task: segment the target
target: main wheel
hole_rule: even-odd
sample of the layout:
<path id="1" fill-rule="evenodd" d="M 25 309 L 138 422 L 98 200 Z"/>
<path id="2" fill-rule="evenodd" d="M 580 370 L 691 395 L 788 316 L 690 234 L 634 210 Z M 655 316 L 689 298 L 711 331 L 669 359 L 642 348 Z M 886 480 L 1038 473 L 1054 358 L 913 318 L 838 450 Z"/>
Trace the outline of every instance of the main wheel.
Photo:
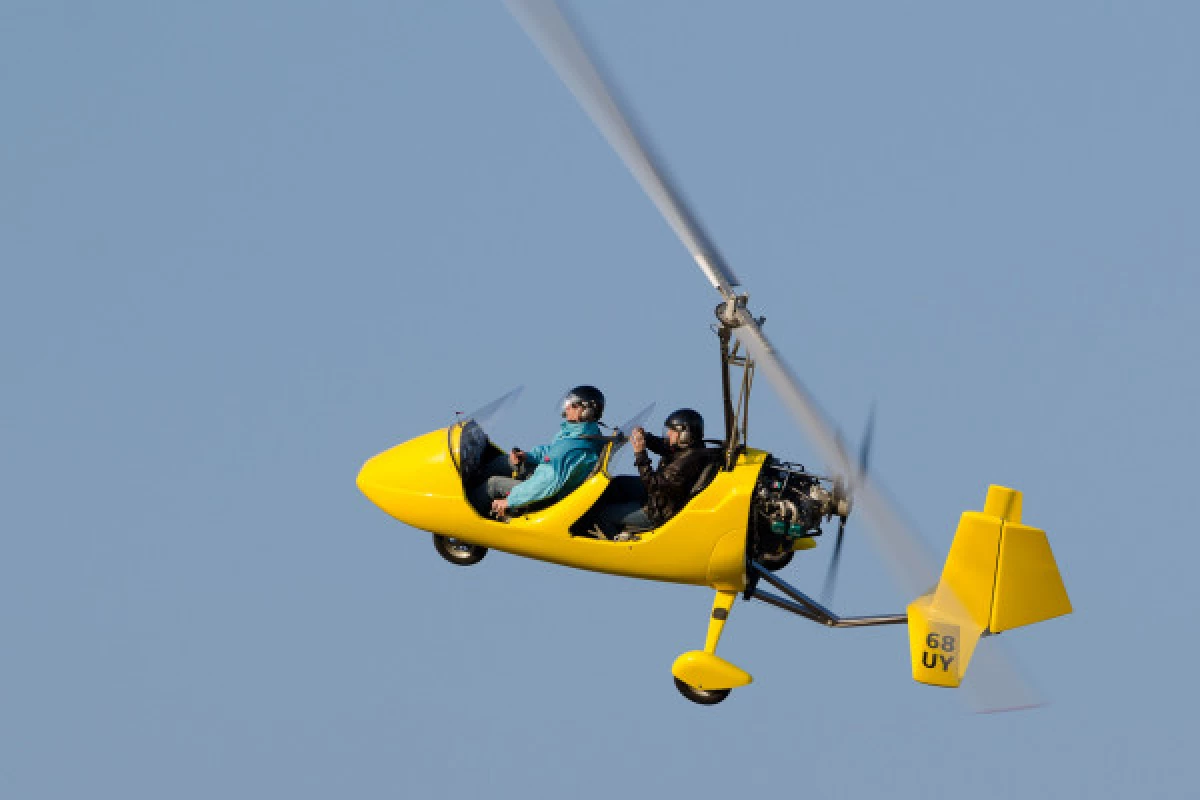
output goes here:
<path id="1" fill-rule="evenodd" d="M 471 566 L 482 560 L 488 551 L 486 547 L 472 544 L 434 533 L 433 538 L 435 549 L 446 561 L 459 566 Z"/>
<path id="2" fill-rule="evenodd" d="M 692 702 L 703 705 L 714 705 L 724 700 L 730 694 L 731 689 L 702 690 L 691 686 L 678 678 L 674 678 L 675 686 L 683 696 Z"/>

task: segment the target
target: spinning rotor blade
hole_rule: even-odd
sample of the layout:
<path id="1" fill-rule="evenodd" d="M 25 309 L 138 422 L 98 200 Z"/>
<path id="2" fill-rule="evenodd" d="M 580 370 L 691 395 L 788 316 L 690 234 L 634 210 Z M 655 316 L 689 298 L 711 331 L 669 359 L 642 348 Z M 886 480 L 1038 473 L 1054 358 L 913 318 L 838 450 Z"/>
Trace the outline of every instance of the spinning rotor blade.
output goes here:
<path id="1" fill-rule="evenodd" d="M 741 340 L 760 371 L 764 373 L 826 462 L 831 463 L 839 474 L 848 476 L 854 473 L 837 431 L 767 339 L 752 316 L 744 309 L 739 309 L 735 335 Z M 856 483 L 855 506 L 863 510 L 872 523 L 874 539 L 894 570 L 895 576 L 907 594 L 915 596 L 926 591 L 936 583 L 938 574 L 932 557 L 916 535 L 909 530 L 871 480 L 864 475 Z"/>
<path id="2" fill-rule="evenodd" d="M 790 370 L 767 339 L 753 316 L 744 308 L 738 308 L 734 334 L 742 343 L 759 370 L 763 371 L 800 424 L 804 432 L 816 446 L 820 455 L 839 475 L 851 475 L 852 465 L 840 435 L 821 410 L 816 402 Z"/>
<path id="3" fill-rule="evenodd" d="M 981 643 L 973 657 L 968 675 L 963 685 L 971 711 L 978 713 L 988 713 L 1023 710 L 1042 706 L 1046 703 L 1018 669 L 1004 642 L 995 637 L 988 637 L 985 645 Z"/>
<path id="4" fill-rule="evenodd" d="M 855 505 L 866 513 L 872 537 L 905 591 L 914 598 L 936 584 L 938 573 L 936 563 L 918 536 L 905 524 L 875 482 L 861 473 L 856 480 L 854 467 L 831 423 L 772 347 L 747 309 L 737 306 L 735 289 L 740 283 L 699 224 L 672 181 L 621 104 L 553 0 L 505 0 L 511 12 L 532 39 L 626 165 L 709 280 L 734 310 L 739 324 L 734 333 L 785 402 L 823 458 L 854 485 Z M 1001 666 L 968 675 L 966 686 L 980 701 L 978 711 L 1032 706 L 1033 693 L 994 647 L 980 648 L 977 659 L 990 649 L 988 660 Z M 865 470 L 867 451 L 864 447 L 861 458 Z"/>
<path id="5" fill-rule="evenodd" d="M 863 473 L 859 475 L 854 487 L 856 509 L 862 510 L 870 524 L 866 527 L 907 597 L 918 597 L 937 584 L 939 573 L 936 562 L 922 540 L 903 520 L 875 481 Z M 739 326 L 734 331 L 751 356 L 826 460 L 835 465 L 841 475 L 853 475 L 838 434 L 814 400 L 771 345 L 752 316 L 743 308 L 738 311 Z M 1040 705 L 1037 695 L 995 641 L 979 646 L 976 657 L 981 663 L 973 666 L 964 683 L 975 711 L 1015 710 Z M 958 600 L 956 617 L 963 627 L 971 625 L 963 603 Z"/>
<path id="6" fill-rule="evenodd" d="M 578 37 L 553 0 L 505 0 L 508 8 L 540 50 L 617 153 L 690 253 L 711 284 L 727 298 L 732 297 L 733 289 L 739 282 L 697 221 L 670 177 L 648 147 L 644 136 L 640 136 L 631 116 L 623 110 L 616 96 L 592 60 Z"/>

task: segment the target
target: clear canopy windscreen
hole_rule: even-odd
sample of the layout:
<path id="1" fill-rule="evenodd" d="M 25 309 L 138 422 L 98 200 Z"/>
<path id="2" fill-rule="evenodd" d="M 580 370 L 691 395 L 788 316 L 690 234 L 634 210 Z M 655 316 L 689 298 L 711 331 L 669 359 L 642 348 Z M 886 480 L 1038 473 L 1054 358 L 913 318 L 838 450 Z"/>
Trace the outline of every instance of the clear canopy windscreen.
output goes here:
<path id="1" fill-rule="evenodd" d="M 609 472 L 613 472 L 613 466 L 627 441 L 632 430 L 637 427 L 645 427 L 657 403 L 651 402 L 626 421 L 614 428 L 614 433 L 618 432 L 623 435 L 615 441 L 609 463 Z"/>
<path id="2" fill-rule="evenodd" d="M 498 420 L 503 418 L 506 413 L 515 405 L 516 401 L 524 390 L 524 386 L 520 385 L 465 416 L 460 414 L 460 418 L 472 419 L 486 431 L 490 431 Z"/>

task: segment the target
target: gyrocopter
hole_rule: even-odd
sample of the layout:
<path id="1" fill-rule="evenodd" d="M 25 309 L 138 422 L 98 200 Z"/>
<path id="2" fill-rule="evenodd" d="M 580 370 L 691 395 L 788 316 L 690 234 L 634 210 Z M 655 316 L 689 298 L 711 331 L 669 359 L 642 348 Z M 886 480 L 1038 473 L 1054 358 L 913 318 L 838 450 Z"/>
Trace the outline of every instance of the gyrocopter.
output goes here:
<path id="1" fill-rule="evenodd" d="M 482 464 L 505 452 L 484 431 L 488 413 L 477 413 L 382 452 L 365 463 L 356 482 L 365 495 L 393 518 L 433 534 L 435 547 L 450 563 L 474 565 L 491 549 L 561 565 L 634 578 L 711 587 L 715 592 L 704 647 L 681 654 L 671 667 L 676 686 L 687 699 L 711 705 L 752 680 L 750 674 L 715 653 L 736 596 L 759 601 L 833 628 L 907 624 L 913 679 L 936 686 L 959 686 L 982 638 L 1069 613 L 1072 608 L 1044 531 L 1022 523 L 1022 493 L 996 485 L 988 488 L 982 511 L 964 512 L 939 577 L 918 538 L 906 527 L 866 469 L 867 446 L 853 459 L 838 432 L 771 345 L 748 305 L 748 294 L 695 219 L 552 0 L 510 0 L 509 7 L 652 200 L 719 295 L 715 328 L 720 354 L 724 436 L 709 443 L 712 459 L 685 506 L 665 523 L 622 541 L 589 535 L 583 526 L 613 481 L 608 468 L 630 425 L 607 436 L 596 468 L 579 487 L 554 501 L 499 520 L 468 501 Z M 867 529 L 914 599 L 903 614 L 842 617 L 828 607 L 848 517 L 861 513 L 867 517 Z M 831 470 L 821 475 L 747 444 L 749 400 L 754 376 L 764 372 Z M 776 575 L 797 552 L 813 549 L 827 526 L 837 526 L 822 603 Z"/>

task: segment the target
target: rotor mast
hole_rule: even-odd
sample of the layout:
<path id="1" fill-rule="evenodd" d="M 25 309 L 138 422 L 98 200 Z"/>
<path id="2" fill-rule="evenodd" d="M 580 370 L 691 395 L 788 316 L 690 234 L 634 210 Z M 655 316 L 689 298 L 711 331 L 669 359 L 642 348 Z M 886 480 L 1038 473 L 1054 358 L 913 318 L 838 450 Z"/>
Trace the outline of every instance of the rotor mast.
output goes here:
<path id="1" fill-rule="evenodd" d="M 729 306 L 744 308 L 748 296 L 743 294 L 717 306 L 715 312 L 719 323 L 715 330 L 718 336 L 721 362 L 721 375 L 725 437 L 723 441 L 724 457 L 724 468 L 729 471 L 735 466 L 738 454 L 748 441 L 748 418 L 750 394 L 753 381 L 755 364 L 752 358 L 740 352 L 741 341 L 733 338 L 733 332 L 738 324 L 736 317 L 727 313 Z M 741 367 L 741 380 L 736 402 L 732 393 L 732 371 Z"/>

